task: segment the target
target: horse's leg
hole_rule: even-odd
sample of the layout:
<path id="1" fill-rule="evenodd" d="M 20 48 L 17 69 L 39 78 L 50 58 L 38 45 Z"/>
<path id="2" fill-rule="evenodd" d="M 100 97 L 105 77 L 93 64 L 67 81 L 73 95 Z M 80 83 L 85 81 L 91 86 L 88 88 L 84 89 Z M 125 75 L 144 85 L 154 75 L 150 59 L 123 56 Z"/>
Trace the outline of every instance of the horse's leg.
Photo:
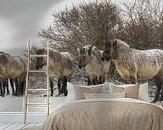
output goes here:
<path id="1" fill-rule="evenodd" d="M 26 81 L 26 76 L 24 76 L 22 80 L 21 86 L 22 86 L 21 96 L 22 95 L 23 95 L 25 91 Z"/>
<path id="2" fill-rule="evenodd" d="M 2 84 L 0 79 L 0 96 L 2 96 Z"/>
<path id="3" fill-rule="evenodd" d="M 10 95 L 9 86 L 8 79 L 5 79 L 5 83 L 7 91 L 7 95 Z"/>
<path id="4" fill-rule="evenodd" d="M 131 84 L 136 84 L 137 82 L 134 76 L 130 75 L 130 80 Z"/>
<path id="5" fill-rule="evenodd" d="M 93 78 L 91 75 L 90 81 L 90 85 L 96 85 L 96 81 L 94 80 L 96 80 L 94 75 Z"/>
<path id="6" fill-rule="evenodd" d="M 4 79 L 3 82 L 4 96 L 6 91 L 5 92 L 5 88 L 7 91 L 7 95 L 9 95 L 10 94 L 8 86 L 8 79 Z"/>
<path id="7" fill-rule="evenodd" d="M 19 95 L 23 95 L 25 86 L 25 78 L 24 77 L 20 77 L 19 80 L 18 87 L 19 85 L 18 89 L 19 87 Z"/>
<path id="8" fill-rule="evenodd" d="M 9 79 L 12 90 L 12 95 L 15 95 L 14 84 L 14 83 L 13 79 Z"/>
<path id="9" fill-rule="evenodd" d="M 0 82 L 0 96 L 4 97 L 3 84 L 1 79 Z"/>
<path id="10" fill-rule="evenodd" d="M 19 92 L 18 90 L 19 94 L 18 92 L 19 95 L 23 95 L 23 94 L 25 90 L 25 82 L 26 84 L 25 80 L 26 82 L 26 77 L 24 76 L 20 76 L 19 79 L 18 86 L 19 90 L 18 88 Z"/>
<path id="11" fill-rule="evenodd" d="M 21 77 L 17 78 L 17 96 L 18 96 L 22 95 L 23 91 L 22 93 L 23 89 L 23 76 L 19 76 Z"/>
<path id="12" fill-rule="evenodd" d="M 101 77 L 100 75 L 98 82 L 98 84 L 101 84 L 103 81 L 102 75 Z"/>
<path id="13" fill-rule="evenodd" d="M 5 79 L 3 79 L 2 82 L 3 91 L 3 95 L 5 95 L 6 91 L 5 90 Z"/>
<path id="14" fill-rule="evenodd" d="M 130 78 L 129 76 L 131 84 L 136 84 L 138 80 L 137 79 L 137 73 L 135 65 L 132 65 L 134 66 L 129 69 L 129 74 Z"/>
<path id="15" fill-rule="evenodd" d="M 19 83 L 18 78 L 16 78 L 14 79 L 16 91 L 15 95 L 18 96 L 19 92 Z"/>
<path id="16" fill-rule="evenodd" d="M 100 76 L 98 84 L 102 84 L 106 81 L 105 80 L 104 76 Z"/>
<path id="17" fill-rule="evenodd" d="M 57 84 L 58 88 L 58 96 L 63 93 L 62 91 L 63 87 L 62 89 L 63 85 L 62 87 L 63 79 L 63 77 L 59 77 L 58 80 Z"/>
<path id="18" fill-rule="evenodd" d="M 68 92 L 67 87 L 67 78 L 68 77 L 64 76 L 62 87 L 63 92 L 62 90 L 63 94 L 64 92 L 64 96 L 67 96 Z"/>
<path id="19" fill-rule="evenodd" d="M 95 85 L 100 84 L 100 78 L 96 76 L 95 81 Z"/>
<path id="20" fill-rule="evenodd" d="M 87 76 L 87 85 L 91 85 L 91 82 L 89 76 Z"/>
<path id="21" fill-rule="evenodd" d="M 96 85 L 96 79 L 93 79 L 92 82 L 93 85 Z"/>
<path id="22" fill-rule="evenodd" d="M 161 87 L 161 82 L 159 77 L 157 76 L 155 76 L 154 79 L 157 89 L 156 94 L 154 100 L 150 103 L 154 103 L 159 100 L 159 98 Z"/>
<path id="23" fill-rule="evenodd" d="M 101 84 L 103 84 L 107 78 L 106 74 L 105 76 L 100 76 L 102 77 Z"/>
<path id="24" fill-rule="evenodd" d="M 87 83 L 88 86 L 88 78 L 85 74 L 84 77 L 85 85 Z"/>
<path id="25" fill-rule="evenodd" d="M 50 79 L 50 84 L 51 96 L 53 96 L 53 80 Z"/>
<path id="26" fill-rule="evenodd" d="M 61 81 L 60 84 L 61 82 L 60 94 L 64 93 L 65 87 L 65 79 L 66 78 L 62 77 Z"/>
<path id="27" fill-rule="evenodd" d="M 99 79 L 96 75 L 92 82 L 94 86 L 95 85 L 99 84 Z"/>

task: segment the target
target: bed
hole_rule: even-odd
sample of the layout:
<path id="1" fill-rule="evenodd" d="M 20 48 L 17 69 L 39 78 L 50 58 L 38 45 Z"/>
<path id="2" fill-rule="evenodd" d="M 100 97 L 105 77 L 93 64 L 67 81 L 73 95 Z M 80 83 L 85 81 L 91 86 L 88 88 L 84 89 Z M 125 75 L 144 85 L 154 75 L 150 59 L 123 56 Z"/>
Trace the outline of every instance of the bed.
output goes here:
<path id="1" fill-rule="evenodd" d="M 148 84 L 140 85 L 138 88 L 137 84 L 129 85 L 113 85 L 111 86 L 107 83 L 99 85 L 91 86 L 84 86 L 76 85 L 68 86 L 68 91 L 70 92 L 67 97 L 67 101 L 61 104 L 54 108 L 43 124 L 42 128 L 31 129 L 33 130 L 163 130 L 163 108 L 159 105 L 148 103 Z"/>
<path id="2" fill-rule="evenodd" d="M 163 130 L 163 109 L 159 106 L 142 101 L 134 99 L 128 98 L 95 98 L 93 99 L 87 99 L 70 102 L 64 103 L 56 107 L 50 115 L 46 120 L 42 128 L 42 130 Z"/>

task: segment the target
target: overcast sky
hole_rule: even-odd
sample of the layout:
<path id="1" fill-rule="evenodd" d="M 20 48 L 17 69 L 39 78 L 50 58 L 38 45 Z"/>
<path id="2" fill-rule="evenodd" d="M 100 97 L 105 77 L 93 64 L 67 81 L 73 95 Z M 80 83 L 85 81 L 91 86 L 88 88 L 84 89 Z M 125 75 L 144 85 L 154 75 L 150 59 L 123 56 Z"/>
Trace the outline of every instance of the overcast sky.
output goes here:
<path id="1" fill-rule="evenodd" d="M 36 36 L 39 30 L 40 32 L 41 28 L 43 28 L 49 25 L 52 21 L 52 17 L 51 15 L 53 10 L 58 10 L 62 9 L 67 5 L 72 5 L 72 1 L 74 4 L 74 0 L 0 0 L 0 49 L 19 48 L 25 48 L 26 42 L 27 39 L 31 39 L 34 42 L 38 42 L 39 38 Z M 80 0 L 75 0 L 75 2 L 82 1 Z M 93 0 L 88 0 L 91 1 L 95 1 Z"/>
<path id="2" fill-rule="evenodd" d="M 51 24 L 52 20 L 52 16 L 51 15 L 53 10 L 60 10 L 68 6 L 72 5 L 72 3 L 77 3 L 87 1 L 96 1 L 96 0 L 0 0 L 0 50 L 4 49 L 15 48 L 25 48 L 27 39 L 31 39 L 34 43 L 39 42 L 39 38 L 36 36 L 37 34 L 41 29 L 46 27 Z M 119 0 L 114 0 L 117 1 L 121 1 Z M 97 1 L 101 1 L 102 0 L 98 0 Z"/>

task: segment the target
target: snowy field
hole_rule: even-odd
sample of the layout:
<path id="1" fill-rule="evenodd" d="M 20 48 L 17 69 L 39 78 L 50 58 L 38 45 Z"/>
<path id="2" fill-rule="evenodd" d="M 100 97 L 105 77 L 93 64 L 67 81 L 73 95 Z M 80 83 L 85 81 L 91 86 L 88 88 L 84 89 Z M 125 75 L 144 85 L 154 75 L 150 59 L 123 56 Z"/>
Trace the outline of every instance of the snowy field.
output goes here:
<path id="1" fill-rule="evenodd" d="M 23 96 L 17 97 L 18 96 L 7 95 L 4 97 L 0 97 L 0 104 L 1 104 L 0 108 L 0 112 L 23 112 Z M 51 108 L 53 108 L 57 105 L 65 101 L 66 97 L 61 95 L 62 96 L 56 97 L 55 96 L 56 94 L 57 96 L 57 88 L 54 92 L 54 96 L 53 97 L 50 97 L 51 104 Z M 29 101 L 30 103 L 34 103 L 45 102 L 46 98 L 45 96 L 44 98 L 44 94 L 39 95 L 37 94 L 35 95 L 30 95 L 29 97 Z M 29 111 L 33 112 L 38 111 L 36 112 L 41 112 L 45 110 L 46 109 L 42 109 L 44 108 L 38 110 L 38 108 L 29 108 Z"/>
<path id="2" fill-rule="evenodd" d="M 22 95 L 21 97 L 18 97 L 9 95 L 5 97 L 4 98 L 0 97 L 0 102 L 1 106 L 0 108 L 0 112 L 23 112 L 23 99 Z M 50 98 L 51 102 L 51 107 L 53 108 L 57 105 L 65 101 L 65 97 L 63 96 L 59 96 L 61 97 L 52 97 Z M 36 95 L 34 97 L 33 95 L 31 99 L 33 103 L 34 102 L 38 102 L 36 103 L 43 101 L 41 100 L 45 100 L 46 99 L 42 96 L 43 97 Z M 34 110 L 34 108 L 30 108 L 32 109 L 28 109 L 32 112 L 36 111 L 36 107 Z M 42 111 L 44 110 L 39 110 L 39 112 Z"/>
<path id="3" fill-rule="evenodd" d="M 0 95 L 0 112 L 23 112 L 23 96 L 17 97 L 18 96 L 6 95 L 5 97 L 1 97 Z M 30 80 L 30 84 L 32 85 L 32 88 L 43 88 L 46 84 L 46 80 L 45 75 L 41 74 L 39 75 L 33 74 Z M 54 85 L 55 85 L 54 88 L 55 89 L 53 97 L 50 97 L 51 103 L 51 109 L 52 109 L 59 104 L 65 101 L 66 97 L 61 95 L 61 96 L 58 97 L 54 96 L 58 94 L 57 85 L 56 87 L 56 82 L 54 81 L 55 82 Z M 84 86 L 85 82 L 83 76 L 81 76 L 81 72 L 75 69 L 75 75 L 73 75 L 74 77 L 72 79 L 72 84 L 68 83 L 68 86 L 71 86 L 73 84 L 83 84 Z M 31 101 L 29 102 L 36 102 L 38 103 L 42 101 L 45 101 L 46 97 L 45 99 L 44 94 L 40 95 L 41 94 L 34 94 L 36 95 L 31 95 L 29 100 Z M 40 113 L 40 110 L 32 108 L 32 110 L 30 109 L 28 110 L 32 112 L 35 111 L 39 111 Z M 11 93 L 11 87 L 9 87 Z M 69 92 L 69 94 L 72 94 L 72 92 Z M 42 111 L 46 109 L 41 110 Z"/>

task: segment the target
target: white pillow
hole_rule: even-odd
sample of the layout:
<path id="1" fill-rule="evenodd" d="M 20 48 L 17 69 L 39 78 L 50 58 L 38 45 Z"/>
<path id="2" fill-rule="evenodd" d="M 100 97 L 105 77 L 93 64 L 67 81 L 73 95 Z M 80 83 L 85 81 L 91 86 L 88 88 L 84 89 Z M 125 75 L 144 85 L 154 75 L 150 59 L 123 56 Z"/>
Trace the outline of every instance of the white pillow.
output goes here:
<path id="1" fill-rule="evenodd" d="M 74 101 L 75 101 L 75 96 L 74 89 L 74 85 L 68 83 L 67 88 L 68 90 L 68 94 L 66 100 L 67 102 Z M 110 84 L 109 82 L 105 82 L 103 85 L 101 93 L 111 93 L 111 89 Z M 101 86 L 103 84 L 98 84 L 100 85 L 96 85 L 84 86 L 81 85 L 81 87 L 88 87 L 88 88 L 97 86 Z"/>
<path id="2" fill-rule="evenodd" d="M 139 85 L 138 99 L 141 100 L 145 101 L 149 101 L 148 88 L 148 83 L 146 83 Z"/>
<path id="3" fill-rule="evenodd" d="M 106 93 L 108 94 L 104 93 L 84 93 L 84 95 L 86 99 L 99 98 L 125 98 L 125 93 Z"/>

